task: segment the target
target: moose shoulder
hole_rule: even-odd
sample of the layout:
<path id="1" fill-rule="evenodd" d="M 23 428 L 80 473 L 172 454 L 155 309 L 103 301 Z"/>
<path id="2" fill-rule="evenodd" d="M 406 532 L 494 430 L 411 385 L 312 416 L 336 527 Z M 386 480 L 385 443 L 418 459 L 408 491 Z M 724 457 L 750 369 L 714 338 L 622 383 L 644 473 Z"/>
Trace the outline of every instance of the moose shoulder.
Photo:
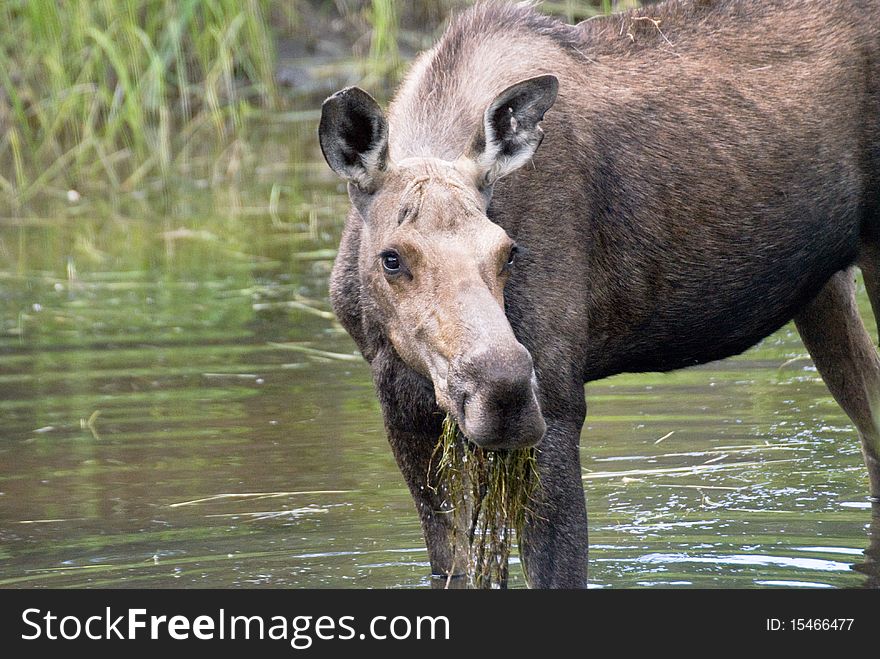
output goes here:
<path id="1" fill-rule="evenodd" d="M 352 204 L 330 285 L 334 309 L 371 366 L 392 448 L 418 507 L 434 574 L 455 574 L 463 570 L 462 548 L 453 543 L 453 516 L 442 514 L 440 496 L 425 483 L 444 412 L 453 416 L 469 440 L 491 449 L 539 444 L 540 495 L 526 528 L 524 557 L 530 583 L 542 587 L 586 585 L 587 523 L 577 445 L 585 415 L 584 382 L 627 371 L 670 370 L 738 354 L 793 318 L 817 368 L 860 434 L 872 494 L 880 497 L 880 361 L 854 304 L 853 267 L 861 266 L 874 310 L 880 310 L 880 2 L 766 0 L 669 2 L 571 27 L 523 6 L 490 1 L 454 17 L 439 43 L 415 62 L 386 114 L 366 92 L 350 87 L 325 101 L 318 135 L 327 161 L 347 182 Z"/>

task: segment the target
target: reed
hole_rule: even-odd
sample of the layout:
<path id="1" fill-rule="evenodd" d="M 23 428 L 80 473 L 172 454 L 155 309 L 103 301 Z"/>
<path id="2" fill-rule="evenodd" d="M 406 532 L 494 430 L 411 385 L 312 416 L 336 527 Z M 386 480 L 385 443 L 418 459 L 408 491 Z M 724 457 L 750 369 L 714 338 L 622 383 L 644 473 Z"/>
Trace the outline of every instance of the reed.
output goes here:
<path id="1" fill-rule="evenodd" d="M 149 178 L 167 178 L 206 143 L 227 147 L 239 139 L 251 108 L 276 106 L 277 95 L 273 79 L 275 47 L 267 20 L 267 0 L 129 0 L 85 2 L 58 2 L 54 0 L 10 0 L 0 5 L 3 28 L 0 38 L 0 200 L 16 210 L 24 207 L 38 192 L 66 195 L 68 190 L 132 191 Z"/>

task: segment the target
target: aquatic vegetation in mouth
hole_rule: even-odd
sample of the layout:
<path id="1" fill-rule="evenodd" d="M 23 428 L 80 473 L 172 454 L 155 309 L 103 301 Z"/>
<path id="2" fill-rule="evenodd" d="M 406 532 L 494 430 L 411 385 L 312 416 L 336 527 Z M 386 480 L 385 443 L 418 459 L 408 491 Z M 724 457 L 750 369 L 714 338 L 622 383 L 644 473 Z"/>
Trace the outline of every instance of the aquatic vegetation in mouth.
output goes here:
<path id="1" fill-rule="evenodd" d="M 469 586 L 476 588 L 505 588 L 508 580 L 508 562 L 515 533 L 522 548 L 523 531 L 527 518 L 532 512 L 530 507 L 539 486 L 536 448 L 490 451 L 476 446 L 463 436 L 451 416 L 447 415 L 434 455 L 435 468 L 429 469 L 429 484 L 436 490 L 442 487 L 447 497 L 448 513 L 456 515 L 455 533 L 467 533 L 467 577 Z M 454 547 L 459 545 L 458 538 L 453 538 Z M 463 519 L 468 528 L 459 528 Z M 436 481 L 430 481 L 431 474 L 436 474 Z"/>

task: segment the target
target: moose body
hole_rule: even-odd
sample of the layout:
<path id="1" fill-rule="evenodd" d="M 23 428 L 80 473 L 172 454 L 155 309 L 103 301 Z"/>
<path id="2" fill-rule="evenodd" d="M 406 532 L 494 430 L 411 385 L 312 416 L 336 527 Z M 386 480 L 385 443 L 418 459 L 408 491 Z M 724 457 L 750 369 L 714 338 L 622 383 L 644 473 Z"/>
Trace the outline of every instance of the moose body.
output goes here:
<path id="1" fill-rule="evenodd" d="M 875 312 L 880 309 L 880 2 L 815 2 L 788 0 L 696 1 L 667 3 L 570 26 L 523 6 L 492 2 L 478 5 L 454 19 L 436 46 L 416 60 L 385 115 L 365 92 L 349 88 L 325 101 L 320 131 L 322 149 L 334 170 L 348 180 L 352 206 L 331 280 L 333 308 L 371 366 L 391 446 L 419 510 L 434 575 L 456 575 L 464 569 L 463 550 L 452 542 L 454 516 L 443 513 L 441 497 L 426 481 L 442 418 L 449 411 L 470 441 L 494 449 L 537 444 L 541 490 L 522 542 L 527 577 L 538 588 L 586 585 L 587 521 L 577 445 L 586 412 L 583 383 L 619 373 L 671 370 L 739 354 L 793 318 L 818 370 L 860 434 L 872 495 L 880 497 L 880 360 L 855 308 L 853 268 L 860 265 Z"/>

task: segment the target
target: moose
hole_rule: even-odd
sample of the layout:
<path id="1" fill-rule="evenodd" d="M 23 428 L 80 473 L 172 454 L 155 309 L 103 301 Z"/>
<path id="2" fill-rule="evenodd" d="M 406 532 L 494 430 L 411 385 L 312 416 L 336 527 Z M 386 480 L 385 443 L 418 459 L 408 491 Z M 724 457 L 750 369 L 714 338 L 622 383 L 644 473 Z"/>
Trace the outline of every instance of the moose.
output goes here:
<path id="1" fill-rule="evenodd" d="M 455 576 L 464 569 L 460 548 L 452 541 L 454 521 L 426 480 L 444 414 L 450 414 L 471 443 L 495 451 L 536 445 L 541 486 L 521 546 L 529 585 L 542 588 L 587 586 L 587 516 L 578 449 L 586 409 L 584 383 L 624 372 L 670 371 L 736 355 L 793 320 L 822 378 L 859 433 L 872 497 L 880 497 L 880 358 L 855 306 L 855 267 L 861 268 L 874 313 L 880 313 L 880 1 L 673 0 L 569 26 L 529 4 L 481 2 L 453 18 L 438 43 L 414 61 L 385 114 L 370 94 L 352 86 L 324 101 L 318 133 L 328 166 L 346 181 L 351 205 L 329 286 L 335 312 L 371 367 L 390 445 L 417 506 L 434 575 Z"/>

